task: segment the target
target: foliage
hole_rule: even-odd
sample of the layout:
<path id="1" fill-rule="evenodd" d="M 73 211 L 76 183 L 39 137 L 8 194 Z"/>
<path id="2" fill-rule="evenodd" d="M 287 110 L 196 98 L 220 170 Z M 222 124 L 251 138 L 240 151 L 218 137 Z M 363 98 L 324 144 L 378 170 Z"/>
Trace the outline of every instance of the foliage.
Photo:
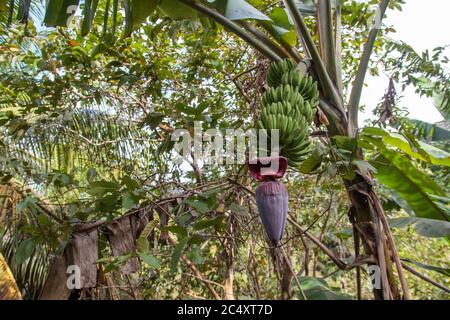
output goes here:
<path id="1" fill-rule="evenodd" d="M 237 298 L 279 298 L 279 274 L 260 225 L 251 189 L 255 187 L 243 165 L 235 164 L 216 167 L 188 159 L 181 165 L 175 164 L 170 133 L 177 128 L 194 129 L 194 121 L 203 121 L 202 128 L 248 129 L 254 127 L 259 116 L 258 103 L 264 90 L 268 60 L 289 57 L 298 62 L 307 52 L 296 36 L 299 21 L 292 21 L 284 10 L 268 1 L 231 1 L 195 2 L 193 11 L 192 1 L 68 1 L 62 3 L 80 5 L 83 13 L 66 26 L 70 13 L 56 6 L 62 1 L 49 1 L 46 9 L 32 2 L 25 26 L 1 11 L 0 52 L 0 226 L 1 250 L 14 275 L 25 298 L 37 298 L 48 271 L 49 258 L 62 252 L 76 226 L 84 222 L 101 221 L 106 224 L 133 211 L 151 208 L 153 218 L 136 241 L 136 251 L 113 257 L 104 229 L 100 228 L 100 256 L 98 262 L 103 274 L 119 287 L 132 286 L 144 299 L 214 297 L 206 282 L 220 292 L 229 271 L 234 270 L 233 292 Z M 412 128 L 404 125 L 397 130 L 384 126 L 364 128 L 357 137 L 348 136 L 336 120 L 348 111 L 337 103 L 332 113 L 324 108 L 316 116 L 312 134 L 313 150 L 299 168 L 291 170 L 285 181 L 290 195 L 290 216 L 347 264 L 355 259 L 348 215 L 348 197 L 341 180 L 347 185 L 359 175 L 375 176 L 372 187 L 380 192 L 402 258 L 419 268 L 424 268 L 428 276 L 448 286 L 448 268 L 445 264 L 449 232 L 448 168 L 450 163 L 448 150 L 438 144 L 431 145 L 415 137 Z M 385 57 L 384 70 L 401 86 L 414 85 L 421 94 L 437 97 L 439 109 L 445 117 L 448 112 L 448 82 L 442 48 L 420 55 L 404 43 L 394 43 L 386 37 L 394 28 L 384 25 L 373 45 L 374 56 L 368 61 L 368 69 L 375 74 L 378 70 L 380 57 Z M 296 271 L 300 287 L 292 280 L 295 298 L 320 299 L 347 299 L 356 297 L 355 268 L 344 273 L 305 234 L 290 224 L 282 241 L 292 260 L 292 268 Z M 315 60 L 313 74 L 321 84 L 332 83 L 322 95 L 330 101 L 341 95 L 348 99 L 350 85 L 359 69 L 360 51 L 366 41 L 372 1 L 336 1 L 333 8 L 340 8 L 342 49 L 336 65 L 324 59 L 323 71 Z M 315 15 L 322 11 L 309 1 L 299 1 L 297 5 L 309 30 L 301 40 L 325 49 L 333 40 L 319 31 L 327 27 L 323 19 L 317 29 Z M 445 293 L 408 274 L 413 298 L 446 298 Z M 119 269 L 136 256 L 143 262 L 139 272 L 126 279 Z M 124 299 L 138 296 L 135 292 L 123 290 L 117 296 Z M 389 9 L 400 9 L 403 1 L 390 1 Z M 368 285 L 363 287 L 362 298 L 370 298 L 371 290 Z M 369 284 L 369 276 L 362 266 L 362 282 Z M 159 202 L 170 218 L 166 222 L 159 206 Z M 358 156 L 363 151 L 367 154 L 365 160 Z M 342 74 L 342 82 L 337 81 L 339 70 Z M 47 27 L 38 27 L 41 20 Z"/>

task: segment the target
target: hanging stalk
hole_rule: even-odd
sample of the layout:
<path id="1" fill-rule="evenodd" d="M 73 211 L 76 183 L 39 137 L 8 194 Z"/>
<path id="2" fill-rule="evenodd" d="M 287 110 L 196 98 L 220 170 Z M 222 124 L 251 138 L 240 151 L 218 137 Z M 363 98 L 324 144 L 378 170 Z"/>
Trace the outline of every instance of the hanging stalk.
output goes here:
<path id="1" fill-rule="evenodd" d="M 282 60 L 282 58 L 277 54 L 260 41 L 252 36 L 241 28 L 238 24 L 230 20 L 216 11 L 209 8 L 201 4 L 191 0 L 179 0 L 182 2 L 196 10 L 204 14 L 217 22 L 223 26 L 228 30 L 236 35 L 251 45 L 257 50 L 272 61 Z"/>
<path id="2" fill-rule="evenodd" d="M 339 95 L 329 75 L 317 49 L 315 45 L 311 35 L 305 23 L 302 15 L 296 6 L 294 0 L 283 0 L 287 9 L 288 9 L 289 14 L 293 20 L 297 31 L 298 37 L 303 39 L 306 47 L 309 52 L 314 63 L 314 67 L 319 78 L 319 80 L 326 96 L 329 98 L 332 103 L 341 113 L 345 114 Z"/>
<path id="3" fill-rule="evenodd" d="M 379 21 L 375 21 L 373 27 L 370 31 L 356 75 L 351 93 L 349 102 L 348 117 L 349 118 L 348 125 L 348 131 L 350 137 L 355 137 L 357 133 L 358 127 L 358 110 L 363 87 L 366 73 L 367 71 L 376 38 L 381 27 L 381 22 L 383 18 L 389 3 L 389 0 L 382 0 L 379 6 Z"/>
<path id="4" fill-rule="evenodd" d="M 336 60 L 335 47 L 332 15 L 331 0 L 318 0 L 317 7 L 317 15 L 319 35 L 320 43 L 321 55 L 327 71 L 331 79 L 336 86 L 337 84 L 337 73 Z"/>

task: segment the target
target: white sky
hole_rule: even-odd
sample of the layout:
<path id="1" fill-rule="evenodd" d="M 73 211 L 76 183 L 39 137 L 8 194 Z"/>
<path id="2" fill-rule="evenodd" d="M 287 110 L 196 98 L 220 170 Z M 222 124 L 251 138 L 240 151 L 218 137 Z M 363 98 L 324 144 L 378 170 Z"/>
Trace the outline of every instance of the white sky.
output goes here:
<path id="1" fill-rule="evenodd" d="M 431 50 L 436 47 L 450 44 L 450 0 L 406 0 L 402 12 L 396 11 L 388 11 L 385 24 L 394 26 L 398 33 L 391 33 L 390 37 L 396 40 L 401 40 L 410 45 L 419 53 L 427 49 Z M 431 99 L 424 97 L 422 98 L 415 93 L 413 88 L 408 88 L 404 93 L 400 106 L 406 108 L 409 112 L 409 117 L 433 123 L 444 120 L 433 105 Z M 360 112 L 359 121 L 363 125 L 363 121 L 372 117 L 372 111 L 384 94 L 388 84 L 387 77 L 383 76 L 375 78 L 368 75 L 366 78 L 367 87 L 365 87 L 362 95 L 361 103 L 366 105 L 366 111 Z M 447 56 L 450 56 L 450 50 L 446 50 Z"/>

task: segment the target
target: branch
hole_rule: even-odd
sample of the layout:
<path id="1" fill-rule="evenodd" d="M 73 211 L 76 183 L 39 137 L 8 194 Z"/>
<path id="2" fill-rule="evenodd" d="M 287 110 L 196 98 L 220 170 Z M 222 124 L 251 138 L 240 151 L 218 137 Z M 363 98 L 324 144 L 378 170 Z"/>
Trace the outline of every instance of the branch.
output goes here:
<path id="1" fill-rule="evenodd" d="M 221 300 L 220 296 L 212 286 L 210 281 L 203 276 L 203 275 L 193 263 L 183 254 L 182 256 L 181 254 L 181 258 L 186 265 L 191 269 L 197 279 L 204 283 L 207 288 L 210 292 L 213 297 L 217 300 Z M 171 237 L 169 236 L 168 238 L 170 243 L 173 245 L 177 245 L 176 244 L 175 240 Z"/>
<path id="2" fill-rule="evenodd" d="M 331 258 L 331 259 L 340 269 L 345 270 L 347 269 L 347 264 L 345 263 L 339 258 L 327 247 L 319 240 L 306 231 L 304 231 L 302 227 L 296 222 L 292 216 L 288 216 L 288 220 L 294 227 L 308 238 L 327 255 Z"/>
<path id="3" fill-rule="evenodd" d="M 39 200 L 36 204 L 38 208 L 51 218 L 53 219 L 60 224 L 64 224 L 64 220 L 57 216 L 53 211 L 42 204 L 44 202 L 39 195 L 38 195 L 32 191 L 31 190 L 30 194 L 39 199 Z M 27 191 L 26 191 L 21 187 L 19 182 L 14 179 L 11 179 L 10 181 L 5 184 L 9 185 L 12 189 L 20 194 L 22 198 L 24 198 L 28 196 Z"/>
<path id="4" fill-rule="evenodd" d="M 364 82 L 370 59 L 374 46 L 375 41 L 381 26 L 381 22 L 386 10 L 390 0 L 382 0 L 379 7 L 380 12 L 379 21 L 375 21 L 374 27 L 370 31 L 363 53 L 357 72 L 351 93 L 348 112 L 349 117 L 348 128 L 349 134 L 351 137 L 355 137 L 358 129 L 358 110 Z"/>
<path id="5" fill-rule="evenodd" d="M 403 268 L 425 281 L 439 288 L 448 293 L 450 293 L 450 288 L 447 287 L 435 281 L 420 273 L 419 272 L 408 265 L 402 262 L 402 264 Z"/>
<path id="6" fill-rule="evenodd" d="M 274 52 L 259 40 L 253 37 L 245 31 L 237 24 L 219 13 L 218 12 L 192 0 L 179 0 L 182 2 L 219 23 L 231 32 L 232 32 L 242 39 L 247 42 L 266 57 L 274 61 L 283 60 L 280 56 Z"/>
<path id="7" fill-rule="evenodd" d="M 338 109 L 342 110 L 342 101 L 327 71 L 318 51 L 316 46 L 300 12 L 296 6 L 294 0 L 283 0 L 288 11 L 293 20 L 296 27 L 297 33 L 299 38 L 304 40 L 306 48 L 309 52 L 314 63 L 314 66 L 316 71 L 325 94 Z"/>

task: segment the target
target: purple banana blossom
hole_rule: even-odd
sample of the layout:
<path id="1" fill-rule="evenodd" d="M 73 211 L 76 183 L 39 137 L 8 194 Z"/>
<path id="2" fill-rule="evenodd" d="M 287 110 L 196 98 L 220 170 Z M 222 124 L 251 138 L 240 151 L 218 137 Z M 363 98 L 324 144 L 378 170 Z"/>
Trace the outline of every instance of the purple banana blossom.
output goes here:
<path id="1" fill-rule="evenodd" d="M 285 185 L 281 182 L 275 180 L 283 177 L 287 168 L 287 159 L 283 157 L 270 157 L 266 158 L 259 158 L 253 163 L 249 164 L 249 169 L 250 173 L 254 179 L 262 183 L 256 190 L 256 201 L 261 220 L 270 241 L 273 245 L 277 245 L 283 234 L 285 227 L 287 217 L 288 205 L 288 193 Z"/>
<path id="2" fill-rule="evenodd" d="M 256 201 L 262 222 L 269 239 L 273 245 L 277 245 L 283 234 L 286 222 L 288 209 L 288 193 L 284 184 L 279 181 L 264 181 L 256 190 Z"/>
<path id="3" fill-rule="evenodd" d="M 288 165 L 288 160 L 284 157 L 281 156 L 277 157 L 261 157 L 256 159 L 256 161 L 252 161 L 248 165 L 250 173 L 254 179 L 260 182 L 262 181 L 275 179 L 282 178 L 284 175 Z"/>

